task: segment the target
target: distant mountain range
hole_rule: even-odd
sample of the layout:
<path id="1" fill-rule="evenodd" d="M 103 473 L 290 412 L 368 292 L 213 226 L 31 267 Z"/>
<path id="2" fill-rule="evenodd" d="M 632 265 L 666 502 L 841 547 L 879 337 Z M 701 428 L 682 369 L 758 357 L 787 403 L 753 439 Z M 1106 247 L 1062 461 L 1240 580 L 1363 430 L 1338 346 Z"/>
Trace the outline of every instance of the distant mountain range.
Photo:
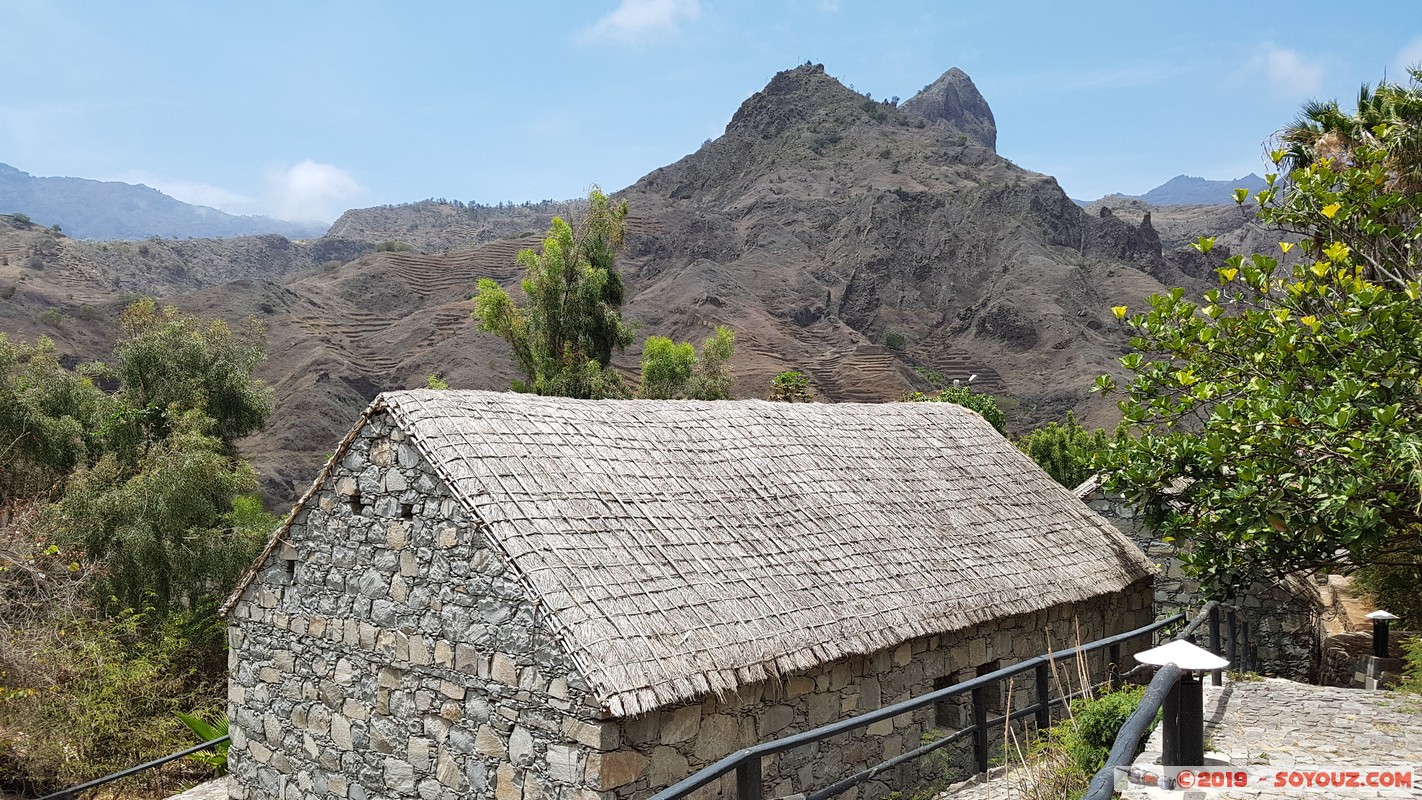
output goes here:
<path id="1" fill-rule="evenodd" d="M 325 226 L 293 222 L 262 216 L 236 216 L 209 207 L 184 203 L 144 185 L 66 177 L 37 177 L 0 162 L 0 214 L 22 213 L 46 228 L 58 224 L 65 233 L 73 238 L 103 240 L 137 240 L 155 236 L 166 238 L 221 238 L 267 234 L 278 234 L 294 239 L 319 238 L 325 231 Z"/>
<path id="2" fill-rule="evenodd" d="M 1114 200 L 1139 200 L 1154 206 L 1175 205 L 1234 205 L 1233 190 L 1237 188 L 1246 188 L 1252 194 L 1267 187 L 1265 180 L 1253 172 L 1243 177 L 1233 180 L 1215 180 L 1183 175 L 1179 175 L 1141 195 L 1112 194 L 1095 201 L 1074 201 L 1085 208 L 1095 202 Z"/>

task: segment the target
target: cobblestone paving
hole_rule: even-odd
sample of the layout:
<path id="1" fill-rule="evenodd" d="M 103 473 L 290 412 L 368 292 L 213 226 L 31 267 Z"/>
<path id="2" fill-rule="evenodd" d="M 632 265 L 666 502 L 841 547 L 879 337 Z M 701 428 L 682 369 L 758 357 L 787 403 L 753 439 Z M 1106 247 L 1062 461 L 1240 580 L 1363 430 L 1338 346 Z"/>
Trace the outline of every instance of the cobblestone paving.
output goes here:
<path id="1" fill-rule="evenodd" d="M 1280 679 L 1228 681 L 1221 687 L 1205 686 L 1207 762 L 1241 768 L 1249 775 L 1246 788 L 1167 790 L 1131 785 L 1121 793 L 1122 800 L 1252 800 L 1256 798 L 1422 798 L 1422 700 L 1393 693 L 1308 685 Z M 1418 781 L 1411 791 L 1394 789 L 1274 787 L 1276 773 L 1305 768 L 1348 769 L 1362 767 L 1378 767 L 1413 770 Z M 1017 769 L 989 780 L 976 779 L 947 791 L 936 800 L 1034 800 L 1043 795 L 1028 788 Z M 1159 773 L 1161 733 L 1157 728 L 1135 765 Z"/>
<path id="2" fill-rule="evenodd" d="M 1422 707 L 1417 699 L 1389 692 L 1315 686 L 1278 679 L 1227 682 L 1221 687 L 1205 686 L 1206 743 L 1211 752 L 1206 759 L 1244 769 L 1250 784 L 1245 788 L 1215 789 L 1192 792 L 1149 790 L 1133 787 L 1122 795 L 1123 799 L 1199 796 L 1211 800 L 1292 797 L 1422 797 L 1422 781 L 1411 792 L 1362 788 L 1274 787 L 1279 772 L 1288 780 L 1291 770 L 1317 768 L 1331 771 L 1367 767 L 1415 770 L 1422 779 Z M 1161 734 L 1157 729 L 1136 765 L 1156 765 L 1160 762 Z"/>

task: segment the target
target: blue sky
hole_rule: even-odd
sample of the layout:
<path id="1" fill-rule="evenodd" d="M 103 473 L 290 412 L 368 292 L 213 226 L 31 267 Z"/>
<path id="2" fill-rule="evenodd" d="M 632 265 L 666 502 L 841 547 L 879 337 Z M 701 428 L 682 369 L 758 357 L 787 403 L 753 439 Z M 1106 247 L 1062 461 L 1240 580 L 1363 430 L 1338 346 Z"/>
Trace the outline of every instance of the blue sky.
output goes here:
<path id="1" fill-rule="evenodd" d="M 114 2 L 0 0 L 4 45 L 0 47 L 0 160 L 36 175 L 65 175 L 146 183 L 177 197 L 230 210 L 328 222 L 346 208 L 441 197 L 490 203 L 580 196 L 594 183 L 617 190 L 719 135 L 740 103 L 779 71 L 811 60 L 861 92 L 907 98 L 954 65 L 970 74 L 997 116 L 999 152 L 1024 168 L 1054 175 L 1072 197 L 1091 199 L 1114 190 L 1138 194 L 1180 173 L 1225 180 L 1262 169 L 1263 142 L 1309 98 L 1354 96 L 1358 87 L 1422 61 L 1422 2 L 1415 0 L 1248 2 L 915 2 L 908 0 L 586 0 L 575 2 Z"/>

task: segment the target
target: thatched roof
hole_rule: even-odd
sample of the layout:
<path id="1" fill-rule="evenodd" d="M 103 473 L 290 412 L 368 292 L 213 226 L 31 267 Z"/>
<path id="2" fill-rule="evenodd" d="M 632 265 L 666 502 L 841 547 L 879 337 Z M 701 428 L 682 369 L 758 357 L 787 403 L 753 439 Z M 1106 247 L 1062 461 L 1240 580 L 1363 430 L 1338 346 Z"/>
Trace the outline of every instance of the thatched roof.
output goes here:
<path id="1" fill-rule="evenodd" d="M 387 411 L 518 572 L 600 700 L 616 715 L 629 715 L 929 635 L 1121 590 L 1153 570 L 1136 546 L 1030 461 L 974 412 L 946 403 L 792 404 L 757 401 L 586 401 L 491 392 L 418 390 L 383 394 L 367 413 Z"/>

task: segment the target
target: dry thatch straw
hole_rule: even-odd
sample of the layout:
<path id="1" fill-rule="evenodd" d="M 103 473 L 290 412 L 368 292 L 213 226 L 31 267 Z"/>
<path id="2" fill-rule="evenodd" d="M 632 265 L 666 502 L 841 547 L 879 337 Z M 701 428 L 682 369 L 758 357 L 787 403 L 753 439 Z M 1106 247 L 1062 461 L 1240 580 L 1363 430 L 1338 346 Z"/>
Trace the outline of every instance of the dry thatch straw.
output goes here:
<path id="1" fill-rule="evenodd" d="M 1120 591 L 1153 569 L 1138 549 L 969 410 L 945 403 L 789 404 L 758 401 L 586 401 L 491 392 L 418 390 L 382 394 L 366 414 L 388 413 L 521 578 L 599 699 L 615 715 L 631 715 L 931 635 Z"/>

